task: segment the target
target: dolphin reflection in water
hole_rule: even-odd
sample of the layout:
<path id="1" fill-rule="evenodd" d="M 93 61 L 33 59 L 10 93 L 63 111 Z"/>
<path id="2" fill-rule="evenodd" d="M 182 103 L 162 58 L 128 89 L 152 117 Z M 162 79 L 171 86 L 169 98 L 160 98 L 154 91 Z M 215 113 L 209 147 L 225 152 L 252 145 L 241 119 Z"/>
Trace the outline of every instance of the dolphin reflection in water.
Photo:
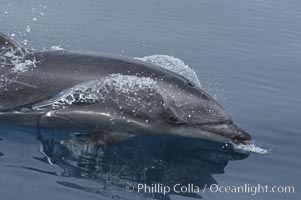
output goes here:
<path id="1" fill-rule="evenodd" d="M 168 195 L 177 195 L 195 198 L 201 198 L 201 194 L 194 191 L 184 192 L 176 192 L 172 188 L 177 184 L 181 186 L 185 186 L 202 189 L 218 182 L 211 176 L 214 174 L 223 174 L 228 161 L 240 160 L 248 157 L 248 154 L 237 152 L 229 145 L 210 140 L 187 138 L 179 138 L 179 136 L 137 136 L 120 143 L 109 145 L 100 144 L 90 137 L 86 137 L 82 135 L 70 134 L 68 138 L 65 135 L 64 139 L 61 132 L 56 130 L 41 129 L 39 139 L 42 145 L 42 150 L 45 155 L 45 159 L 49 162 L 60 167 L 64 170 L 59 176 L 82 178 L 97 182 L 100 187 L 93 187 L 80 183 L 69 181 L 63 181 L 57 182 L 58 184 L 83 191 L 100 195 L 101 197 L 127 199 L 170 199 Z M 158 186 L 159 183 L 162 190 L 162 187 L 169 187 L 171 189 L 165 196 Z M 141 189 L 138 193 L 138 189 L 141 185 L 153 187 L 154 192 L 149 192 L 151 188 L 145 190 Z M 128 192 L 125 188 L 129 186 L 133 187 L 133 192 Z M 158 184 L 155 190 L 154 184 Z"/>

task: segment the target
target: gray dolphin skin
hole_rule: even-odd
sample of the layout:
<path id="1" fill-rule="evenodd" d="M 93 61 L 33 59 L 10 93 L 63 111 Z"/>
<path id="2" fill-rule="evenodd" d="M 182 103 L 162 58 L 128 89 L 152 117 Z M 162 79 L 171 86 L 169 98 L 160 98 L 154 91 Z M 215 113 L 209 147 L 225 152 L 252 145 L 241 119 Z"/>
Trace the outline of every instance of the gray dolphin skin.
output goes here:
<path id="1" fill-rule="evenodd" d="M 54 128 L 73 131 L 85 135 L 89 134 L 94 138 L 110 143 L 118 142 L 137 135 L 171 135 L 198 138 L 202 138 L 224 142 L 230 142 L 238 144 L 248 144 L 251 140 L 250 135 L 236 126 L 229 115 L 225 112 L 221 105 L 197 85 L 183 76 L 153 64 L 134 59 L 98 53 L 74 52 L 63 50 L 36 52 L 24 48 L 4 34 L 0 34 L 0 123 L 13 124 L 41 128 Z"/>

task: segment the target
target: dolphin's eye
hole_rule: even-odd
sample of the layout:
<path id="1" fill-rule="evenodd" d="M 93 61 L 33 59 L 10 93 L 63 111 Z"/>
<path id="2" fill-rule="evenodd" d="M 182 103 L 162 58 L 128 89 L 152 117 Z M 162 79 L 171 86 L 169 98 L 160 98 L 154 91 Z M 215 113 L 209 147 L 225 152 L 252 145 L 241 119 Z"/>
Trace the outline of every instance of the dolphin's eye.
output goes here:
<path id="1" fill-rule="evenodd" d="M 169 116 L 167 119 L 167 121 L 171 123 L 175 123 L 179 121 L 178 120 L 177 118 L 173 116 Z"/>
<path id="2" fill-rule="evenodd" d="M 167 116 L 167 122 L 171 124 L 182 125 L 180 124 L 185 124 L 183 121 L 176 117 L 172 115 L 171 114 L 168 118 Z"/>

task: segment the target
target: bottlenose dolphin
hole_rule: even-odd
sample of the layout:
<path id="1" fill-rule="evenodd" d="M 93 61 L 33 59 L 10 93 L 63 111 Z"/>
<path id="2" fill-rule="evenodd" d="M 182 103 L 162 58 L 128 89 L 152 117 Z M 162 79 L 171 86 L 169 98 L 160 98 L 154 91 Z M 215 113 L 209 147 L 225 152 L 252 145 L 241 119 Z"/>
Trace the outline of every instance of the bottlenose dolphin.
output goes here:
<path id="1" fill-rule="evenodd" d="M 105 143 L 115 143 L 140 134 L 151 135 L 172 135 L 199 138 L 204 138 L 223 142 L 244 143 L 249 143 L 251 139 L 250 135 L 235 125 L 230 117 L 216 100 L 210 96 L 195 83 L 178 74 L 153 64 L 134 59 L 100 53 L 93 53 L 75 52 L 63 50 L 38 52 L 24 48 L 4 34 L 0 34 L 0 122 L 17 124 L 41 128 L 61 128 L 65 130 L 71 130 L 92 137 Z M 104 129 L 107 134 L 102 135 Z"/>

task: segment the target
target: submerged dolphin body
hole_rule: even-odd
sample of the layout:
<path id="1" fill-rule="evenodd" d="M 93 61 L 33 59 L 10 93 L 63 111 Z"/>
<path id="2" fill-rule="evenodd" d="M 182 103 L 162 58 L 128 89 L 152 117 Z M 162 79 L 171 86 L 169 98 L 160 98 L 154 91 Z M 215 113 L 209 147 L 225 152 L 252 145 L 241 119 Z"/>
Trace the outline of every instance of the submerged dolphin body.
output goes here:
<path id="1" fill-rule="evenodd" d="M 234 124 L 231 118 L 218 103 L 196 84 L 182 76 L 153 64 L 133 59 L 97 53 L 85 53 L 71 52 L 63 50 L 38 52 L 26 50 L 5 35 L 0 34 L 0 122 L 10 123 L 43 128 L 60 128 L 88 135 L 105 143 L 115 143 L 139 134 L 154 135 L 173 135 L 197 138 L 205 138 L 222 142 L 249 143 L 251 139 L 249 135 Z M 98 135 L 97 133 L 103 133 L 104 129 L 107 134 Z"/>

